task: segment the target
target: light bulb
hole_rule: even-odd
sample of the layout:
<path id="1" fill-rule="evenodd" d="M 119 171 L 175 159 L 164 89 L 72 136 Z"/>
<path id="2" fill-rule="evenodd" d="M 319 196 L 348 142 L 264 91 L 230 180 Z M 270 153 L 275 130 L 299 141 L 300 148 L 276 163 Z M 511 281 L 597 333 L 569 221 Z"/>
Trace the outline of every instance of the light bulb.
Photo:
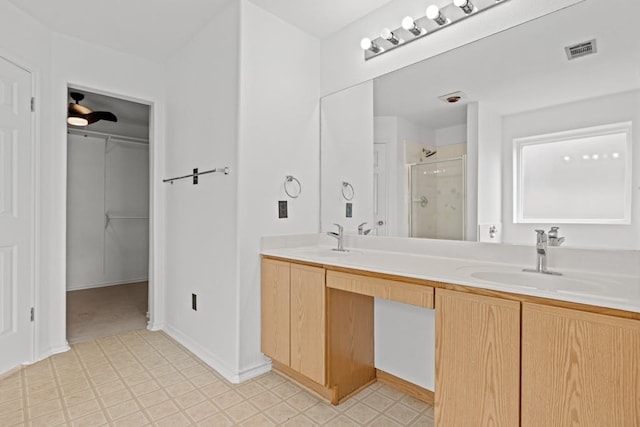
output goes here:
<path id="1" fill-rule="evenodd" d="M 363 38 L 361 41 L 360 45 L 363 50 L 368 50 L 376 54 L 381 52 L 383 49 L 374 42 L 368 38 Z"/>
<path id="2" fill-rule="evenodd" d="M 76 117 L 72 116 L 67 118 L 67 123 L 73 126 L 87 126 L 89 121 L 85 118 L 81 117 Z"/>
<path id="3" fill-rule="evenodd" d="M 453 3 L 456 6 L 460 8 L 467 14 L 469 14 L 473 12 L 474 7 L 470 0 L 454 0 Z"/>
<path id="4" fill-rule="evenodd" d="M 414 28 L 415 24 L 413 18 L 409 16 L 406 16 L 402 21 L 402 28 L 408 31 L 409 31 Z"/>
<path id="5" fill-rule="evenodd" d="M 412 17 L 408 16 L 402 20 L 402 28 L 410 32 L 415 36 L 417 36 L 421 35 L 423 30 L 416 24 Z"/>
<path id="6" fill-rule="evenodd" d="M 443 25 L 447 23 L 447 20 L 436 5 L 429 5 L 426 10 L 426 14 L 427 18 L 428 18 L 435 21 L 438 25 Z"/>
<path id="7" fill-rule="evenodd" d="M 390 30 L 388 28 L 384 28 L 381 32 L 380 36 L 394 45 L 398 45 L 400 43 L 400 39 Z"/>

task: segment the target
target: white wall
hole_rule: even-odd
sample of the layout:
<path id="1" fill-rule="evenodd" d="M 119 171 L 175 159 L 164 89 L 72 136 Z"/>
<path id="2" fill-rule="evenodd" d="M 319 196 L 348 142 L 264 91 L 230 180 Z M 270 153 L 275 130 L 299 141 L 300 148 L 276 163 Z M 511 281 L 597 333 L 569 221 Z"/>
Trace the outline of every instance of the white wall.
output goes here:
<path id="1" fill-rule="evenodd" d="M 502 166 L 502 123 L 501 118 L 492 107 L 479 101 L 478 106 L 478 141 L 478 168 L 477 175 L 478 197 L 477 201 L 478 241 L 500 243 L 502 231 L 502 189 L 501 185 L 503 181 Z M 489 233 L 489 229 L 493 224 L 497 229 L 496 235 L 492 238 Z"/>
<path id="2" fill-rule="evenodd" d="M 149 207 L 149 160 L 147 144 L 133 144 L 114 138 L 107 143 L 107 136 L 101 137 L 70 134 L 68 138 L 67 225 L 67 291 L 148 280 L 149 229 L 148 225 Z M 106 224 L 105 214 L 116 217 Z"/>
<path id="3" fill-rule="evenodd" d="M 52 34 L 51 97 L 53 101 L 48 107 L 53 113 L 50 147 L 51 151 L 46 157 L 51 172 L 42 208 L 49 217 L 49 223 L 43 226 L 42 233 L 50 243 L 51 267 L 47 280 L 41 283 L 41 288 L 51 287 L 51 294 L 47 302 L 52 314 L 47 320 L 50 338 L 56 347 L 66 343 L 65 311 L 66 273 L 66 204 L 67 152 L 66 113 L 68 100 L 67 85 L 151 105 L 150 140 L 150 229 L 158 231 L 162 226 L 161 189 L 157 182 L 162 175 L 162 163 L 164 124 L 164 88 L 159 65 L 145 60 L 58 34 Z M 152 265 L 149 274 L 151 324 L 161 323 L 164 316 L 162 275 L 157 273 L 158 265 Z M 162 259 L 162 242 L 151 242 L 150 259 Z M 44 146 L 41 154 L 45 156 Z"/>
<path id="4" fill-rule="evenodd" d="M 374 342 L 375 367 L 432 391 L 435 389 L 435 311 L 428 309 L 376 298 L 374 310 L 375 319 Z"/>
<path id="5" fill-rule="evenodd" d="M 357 86 L 324 98 L 321 105 L 321 125 L 322 145 L 320 165 L 321 169 L 321 231 L 335 231 L 334 223 L 341 224 L 346 232 L 356 232 L 358 224 L 365 222 L 373 224 L 373 129 L 373 82 L 366 82 Z M 353 198 L 353 218 L 346 218 L 346 202 L 341 193 L 343 181 L 349 182 L 353 187 L 355 194 Z"/>
<path id="6" fill-rule="evenodd" d="M 467 137 L 467 133 L 466 124 L 460 124 L 462 125 L 457 125 L 441 128 L 435 130 L 436 136 L 435 144 L 437 147 L 450 145 L 461 144 L 466 143 Z"/>
<path id="7" fill-rule="evenodd" d="M 166 215 L 165 228 L 166 261 L 164 267 L 166 290 L 166 322 L 163 326 L 168 332 L 227 377 L 232 377 L 237 370 L 238 348 L 237 321 L 238 317 L 237 228 L 237 189 L 239 174 L 237 155 L 238 121 L 239 44 L 238 40 L 239 8 L 235 2 L 229 5 L 178 52 L 167 61 L 165 79 L 167 103 L 167 134 L 165 176 L 170 177 L 188 174 L 195 168 L 202 170 L 230 166 L 230 175 L 213 174 L 200 177 L 197 186 L 187 179 L 162 186 L 166 194 L 163 209 Z M 198 308 L 195 312 L 191 307 L 191 294 L 197 294 Z"/>
<path id="8" fill-rule="evenodd" d="M 318 231 L 319 215 L 319 44 L 318 40 L 247 1 L 243 0 L 241 10 L 240 129 L 238 153 L 239 158 L 238 179 L 238 250 L 239 336 L 240 348 L 238 372 L 242 379 L 265 369 L 265 360 L 260 351 L 260 237 L 266 235 L 308 233 Z M 284 192 L 285 175 L 294 175 L 300 182 L 303 190 L 298 198 L 290 199 Z M 288 219 L 278 219 L 278 200 L 288 200 Z"/>
<path id="9" fill-rule="evenodd" d="M 502 147 L 503 169 L 502 193 L 503 197 L 502 215 L 504 219 L 503 230 L 503 238 L 506 243 L 519 244 L 533 244 L 535 237 L 534 229 L 539 228 L 548 229 L 549 224 L 513 224 L 513 139 L 516 138 L 620 122 L 631 121 L 635 130 L 632 134 L 633 177 L 632 188 L 632 204 L 631 225 L 575 224 L 557 224 L 560 228 L 560 235 L 565 237 L 564 246 L 587 248 L 618 249 L 640 249 L 640 172 L 640 134 L 636 131 L 640 125 L 640 91 L 631 91 L 547 108 L 503 117 L 503 143 Z"/>
<path id="10" fill-rule="evenodd" d="M 416 18 L 425 14 L 425 2 L 420 0 L 397 0 L 390 2 L 332 35 L 322 41 L 322 70 L 321 93 L 325 95 L 379 76 L 479 39 L 520 24 L 576 3 L 583 0 L 528 0 L 508 1 L 498 7 L 455 26 L 425 37 L 415 42 L 393 51 L 365 62 L 360 40 L 364 37 L 376 38 L 382 28 L 388 27 L 393 29 L 399 27 L 402 17 L 410 15 Z"/>

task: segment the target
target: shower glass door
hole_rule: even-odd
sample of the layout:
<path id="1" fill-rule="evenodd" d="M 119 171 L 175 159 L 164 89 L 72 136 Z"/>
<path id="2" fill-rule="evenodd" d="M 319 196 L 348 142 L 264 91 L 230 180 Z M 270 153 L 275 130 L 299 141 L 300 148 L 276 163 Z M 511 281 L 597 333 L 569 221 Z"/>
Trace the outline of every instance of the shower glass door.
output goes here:
<path id="1" fill-rule="evenodd" d="M 410 237 L 415 237 L 454 240 L 464 240 L 466 185 L 466 158 L 463 156 L 455 158 L 429 161 L 410 165 L 410 204 L 409 229 Z"/>

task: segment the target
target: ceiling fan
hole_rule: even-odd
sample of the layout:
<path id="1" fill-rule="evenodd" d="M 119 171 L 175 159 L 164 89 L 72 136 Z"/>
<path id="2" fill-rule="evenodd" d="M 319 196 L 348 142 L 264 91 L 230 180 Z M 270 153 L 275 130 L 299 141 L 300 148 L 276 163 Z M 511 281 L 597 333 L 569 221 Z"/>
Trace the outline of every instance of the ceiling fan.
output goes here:
<path id="1" fill-rule="evenodd" d="M 94 111 L 78 103 L 84 99 L 84 94 L 77 92 L 70 92 L 70 96 L 75 102 L 69 103 L 67 123 L 74 126 L 86 126 L 101 120 L 105 120 L 114 122 L 118 121 L 116 116 L 113 113 L 105 111 Z"/>

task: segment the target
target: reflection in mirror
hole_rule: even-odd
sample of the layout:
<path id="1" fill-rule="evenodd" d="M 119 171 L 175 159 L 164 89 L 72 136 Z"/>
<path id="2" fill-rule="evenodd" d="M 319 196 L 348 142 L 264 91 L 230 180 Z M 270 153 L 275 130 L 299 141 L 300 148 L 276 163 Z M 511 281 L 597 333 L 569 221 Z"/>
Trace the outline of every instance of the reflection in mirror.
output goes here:
<path id="1" fill-rule="evenodd" d="M 454 240 L 464 240 L 465 180 L 466 156 L 461 156 L 456 158 L 421 162 L 410 165 L 409 182 L 410 193 L 409 214 L 409 237 L 419 237 Z M 436 151 L 424 150 L 435 155 Z"/>
<path id="2" fill-rule="evenodd" d="M 346 232 L 355 232 L 357 225 L 366 221 L 374 230 L 371 234 L 401 236 L 416 235 L 414 205 L 420 206 L 425 195 L 428 207 L 431 199 L 427 194 L 411 194 L 412 165 L 466 156 L 466 177 L 464 199 L 464 239 L 531 245 L 537 223 L 521 223 L 514 218 L 513 175 L 514 140 L 548 134 L 625 122 L 631 122 L 631 148 L 629 153 L 632 181 L 629 199 L 631 216 L 627 224 L 586 224 L 566 219 L 558 223 L 566 239 L 565 246 L 603 248 L 640 249 L 640 153 L 637 127 L 640 121 L 640 30 L 635 21 L 640 12 L 640 2 L 632 0 L 612 0 L 607 2 L 587 1 L 326 97 L 322 99 L 321 160 L 321 228 L 324 232 L 333 222 L 344 223 Z M 341 181 L 351 181 L 358 190 L 353 201 L 353 218 L 345 218 L 343 202 L 338 195 Z M 435 209 L 427 216 L 433 224 L 416 227 L 436 229 L 442 218 L 442 210 Z M 436 233 L 431 238 L 462 238 L 462 234 Z M 584 197 L 593 197 L 593 203 L 603 203 L 583 184 Z M 623 11 L 613 20 L 603 20 L 612 10 Z M 434 183 L 436 196 L 443 195 Z M 449 31 L 463 30 L 452 26 Z"/>

